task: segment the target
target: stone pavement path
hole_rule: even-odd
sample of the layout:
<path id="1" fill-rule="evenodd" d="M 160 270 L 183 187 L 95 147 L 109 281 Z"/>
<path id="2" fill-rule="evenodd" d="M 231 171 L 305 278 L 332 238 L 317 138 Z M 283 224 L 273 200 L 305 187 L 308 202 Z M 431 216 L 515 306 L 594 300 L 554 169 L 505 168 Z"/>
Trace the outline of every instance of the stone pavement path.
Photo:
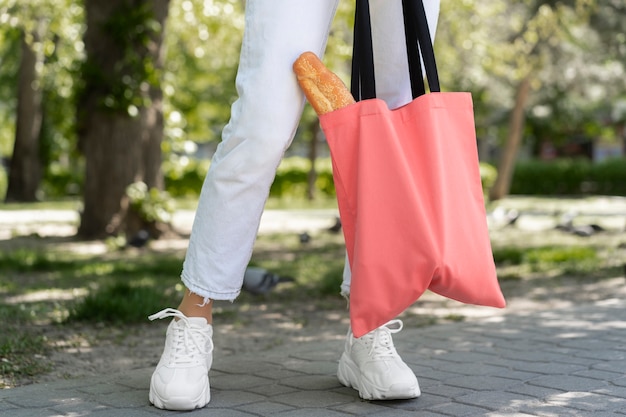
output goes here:
<path id="1" fill-rule="evenodd" d="M 626 300 L 611 299 L 599 302 L 552 310 L 519 312 L 462 322 L 442 324 L 420 329 L 405 329 L 395 337 L 396 347 L 418 376 L 423 392 L 419 399 L 406 401 L 371 402 L 361 401 L 355 391 L 341 386 L 335 376 L 338 355 L 343 343 L 338 340 L 302 343 L 276 347 L 255 355 L 216 357 L 211 375 L 212 401 L 206 408 L 193 412 L 192 416 L 322 416 L 326 417 L 343 416 L 509 416 L 513 417 L 536 416 L 554 417 L 577 416 L 626 416 Z M 115 416 L 134 417 L 182 414 L 158 410 L 147 403 L 149 379 L 152 368 L 115 375 L 31 385 L 0 392 L 0 415 L 5 417 L 46 416 Z"/>

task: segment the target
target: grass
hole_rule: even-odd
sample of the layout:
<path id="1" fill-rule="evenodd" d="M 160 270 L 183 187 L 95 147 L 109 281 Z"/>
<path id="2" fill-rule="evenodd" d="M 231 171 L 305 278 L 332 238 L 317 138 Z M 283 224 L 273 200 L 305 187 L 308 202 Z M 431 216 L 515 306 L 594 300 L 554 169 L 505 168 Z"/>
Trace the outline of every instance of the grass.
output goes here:
<path id="1" fill-rule="evenodd" d="M 588 280 L 596 280 L 611 277 L 620 276 L 624 269 L 624 255 L 615 254 L 614 250 L 595 246 L 547 245 L 536 247 L 521 247 L 515 246 L 495 247 L 493 251 L 500 281 L 522 280 L 526 277 L 539 276 L 546 278 L 558 279 L 564 277 L 577 277 Z"/>
<path id="2" fill-rule="evenodd" d="M 566 265 L 576 265 L 574 269 L 583 272 L 589 268 L 583 268 L 584 264 L 595 268 L 600 260 L 598 250 L 592 247 L 550 246 L 545 246 L 533 248 L 507 247 L 494 249 L 494 259 L 496 264 L 505 265 L 518 265 L 525 264 L 531 267 L 535 271 L 547 271 L 557 266 L 562 267 Z"/>
<path id="3" fill-rule="evenodd" d="M 2 327 L 0 334 L 0 389 L 10 387 L 17 378 L 22 379 L 35 376 L 50 369 L 50 364 L 44 359 L 49 350 L 46 338 L 39 334 L 29 324 L 32 320 L 28 313 L 20 307 L 0 304 L 0 320 Z"/>
<path id="4" fill-rule="evenodd" d="M 79 321 L 97 323 L 133 323 L 144 322 L 149 315 L 169 305 L 175 305 L 179 297 L 174 297 L 171 291 L 162 291 L 150 286 L 135 285 L 135 283 L 118 281 L 92 292 L 86 297 L 70 307 L 67 322 Z"/>

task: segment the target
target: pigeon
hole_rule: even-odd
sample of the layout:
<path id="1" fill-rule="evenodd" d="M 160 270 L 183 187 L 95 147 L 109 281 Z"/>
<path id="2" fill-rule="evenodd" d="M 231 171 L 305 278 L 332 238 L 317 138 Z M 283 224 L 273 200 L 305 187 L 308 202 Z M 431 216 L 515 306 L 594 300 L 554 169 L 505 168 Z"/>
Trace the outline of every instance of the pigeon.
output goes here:
<path id="1" fill-rule="evenodd" d="M 288 277 L 282 277 L 263 268 L 255 267 L 248 267 L 245 272 L 243 283 L 243 289 L 248 292 L 257 295 L 267 294 L 280 283 L 285 282 L 293 282 L 295 279 Z"/>
<path id="2" fill-rule="evenodd" d="M 309 233 L 308 232 L 304 232 L 300 234 L 299 235 L 299 239 L 300 243 L 305 244 L 309 243 L 311 241 L 311 237 Z"/>
<path id="3" fill-rule="evenodd" d="M 568 211 L 561 216 L 559 222 L 556 226 L 556 229 L 582 237 L 589 237 L 597 233 L 605 231 L 605 228 L 600 225 L 594 223 L 588 224 L 578 225 L 574 225 L 574 221 L 577 216 L 577 213 L 572 211 Z"/>
<path id="4" fill-rule="evenodd" d="M 127 245 L 132 247 L 139 248 L 145 246 L 148 242 L 150 238 L 150 233 L 146 230 L 142 229 L 137 232 L 132 238 L 128 240 Z"/>
<path id="5" fill-rule="evenodd" d="M 591 236 L 595 233 L 595 229 L 591 226 L 587 225 L 581 225 L 583 226 L 578 226 L 572 227 L 570 231 L 576 236 L 587 237 Z"/>
<path id="6" fill-rule="evenodd" d="M 336 217 L 336 221 L 335 222 L 332 226 L 328 228 L 328 231 L 332 233 L 337 233 L 341 230 L 342 226 L 341 220 L 340 217 Z"/>

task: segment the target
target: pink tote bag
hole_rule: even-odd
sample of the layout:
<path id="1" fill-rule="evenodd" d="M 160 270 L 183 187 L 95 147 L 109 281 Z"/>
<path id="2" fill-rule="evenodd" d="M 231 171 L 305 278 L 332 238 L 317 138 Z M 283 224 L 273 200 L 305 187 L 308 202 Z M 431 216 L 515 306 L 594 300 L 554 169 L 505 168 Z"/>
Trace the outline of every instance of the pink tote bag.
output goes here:
<path id="1" fill-rule="evenodd" d="M 337 198 L 352 275 L 350 299 L 350 316 L 353 333 L 359 337 L 395 318 L 422 296 L 427 289 L 446 297 L 465 303 L 504 308 L 505 302 L 498 283 L 488 231 L 479 170 L 472 101 L 470 93 L 439 92 L 434 57 L 422 1 L 404 0 L 404 7 L 407 41 L 421 48 L 431 92 L 423 95 L 423 80 L 419 58 L 408 48 L 412 80 L 417 77 L 422 83 L 414 83 L 414 100 L 405 106 L 391 111 L 381 99 L 368 98 L 348 107 L 320 116 L 320 121 L 330 147 Z M 370 38 L 365 40 L 367 57 L 363 58 L 362 36 L 357 34 L 366 18 L 369 27 L 368 3 L 357 0 L 354 61 L 368 61 L 363 70 L 363 62 L 353 63 L 353 94 L 357 100 L 365 95 L 373 96 L 373 65 L 371 57 L 371 30 L 367 28 Z"/>

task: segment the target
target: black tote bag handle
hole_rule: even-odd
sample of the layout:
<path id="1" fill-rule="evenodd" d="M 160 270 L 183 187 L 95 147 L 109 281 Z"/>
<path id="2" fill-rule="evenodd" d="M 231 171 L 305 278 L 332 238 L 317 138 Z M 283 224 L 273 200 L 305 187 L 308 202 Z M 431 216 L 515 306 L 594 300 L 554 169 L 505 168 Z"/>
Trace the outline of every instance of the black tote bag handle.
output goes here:
<path id="1" fill-rule="evenodd" d="M 440 92 L 440 87 L 436 63 L 424 5 L 422 0 L 402 0 L 405 31 L 405 37 L 412 94 L 414 99 L 425 93 L 424 79 L 420 59 L 420 52 L 423 60 L 430 92 Z M 353 55 L 351 73 L 351 92 L 355 100 L 371 99 L 376 97 L 371 23 L 368 0 L 356 0 L 355 15 Z"/>

